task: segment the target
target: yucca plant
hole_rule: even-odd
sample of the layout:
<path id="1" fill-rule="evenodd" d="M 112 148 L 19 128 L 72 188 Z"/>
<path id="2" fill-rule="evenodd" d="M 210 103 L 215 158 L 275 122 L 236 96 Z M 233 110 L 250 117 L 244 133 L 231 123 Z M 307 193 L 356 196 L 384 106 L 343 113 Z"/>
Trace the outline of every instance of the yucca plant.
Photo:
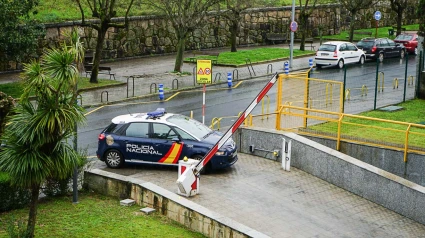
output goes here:
<path id="1" fill-rule="evenodd" d="M 81 158 L 78 152 L 74 150 L 68 141 L 75 136 L 74 123 L 83 123 L 85 119 L 83 108 L 76 103 L 77 93 L 76 85 L 78 81 L 79 73 L 78 69 L 79 51 L 74 48 L 79 42 L 74 42 L 74 44 L 68 45 L 64 43 L 59 49 L 51 49 L 45 52 L 40 61 L 33 61 L 24 65 L 24 71 L 22 75 L 25 87 L 19 103 L 15 110 L 15 114 L 10 119 L 10 123 L 6 126 L 3 138 L 8 144 L 0 153 L 0 170 L 7 172 L 11 178 L 11 183 L 15 186 L 31 189 L 31 198 L 27 228 L 29 237 L 33 237 L 36 219 L 38 198 L 41 185 L 49 178 L 62 179 L 69 178 Z M 36 102 L 31 102 L 29 95 L 32 90 L 36 95 Z M 79 37 L 73 39 L 79 41 Z"/>

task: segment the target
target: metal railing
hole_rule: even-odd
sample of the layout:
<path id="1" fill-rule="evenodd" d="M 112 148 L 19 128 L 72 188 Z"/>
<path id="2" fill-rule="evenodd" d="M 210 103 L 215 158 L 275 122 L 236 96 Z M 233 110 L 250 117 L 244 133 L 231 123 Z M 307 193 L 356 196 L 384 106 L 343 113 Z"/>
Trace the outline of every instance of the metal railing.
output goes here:
<path id="1" fill-rule="evenodd" d="M 276 117 L 276 129 L 284 131 L 293 132 L 298 134 L 336 140 L 336 150 L 340 150 L 341 146 L 341 142 L 346 142 L 366 145 L 380 147 L 404 152 L 404 162 L 407 162 L 409 153 L 425 154 L 425 125 L 362 116 L 329 111 L 292 106 L 288 103 L 281 105 L 278 111 L 273 113 Z M 253 127 L 256 123 L 261 124 L 261 119 L 264 115 L 252 115 L 244 125 Z M 306 127 L 302 122 L 309 117 L 309 123 Z"/>

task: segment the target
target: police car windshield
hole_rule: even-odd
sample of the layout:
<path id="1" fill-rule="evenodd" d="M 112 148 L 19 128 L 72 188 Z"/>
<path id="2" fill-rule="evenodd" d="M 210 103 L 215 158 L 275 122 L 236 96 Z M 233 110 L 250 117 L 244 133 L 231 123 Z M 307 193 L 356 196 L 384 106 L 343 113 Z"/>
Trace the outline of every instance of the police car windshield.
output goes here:
<path id="1" fill-rule="evenodd" d="M 199 139 L 210 133 L 212 130 L 203 124 L 197 121 L 185 116 L 181 115 L 174 115 L 168 118 L 167 117 L 167 121 L 173 124 L 190 133 Z"/>

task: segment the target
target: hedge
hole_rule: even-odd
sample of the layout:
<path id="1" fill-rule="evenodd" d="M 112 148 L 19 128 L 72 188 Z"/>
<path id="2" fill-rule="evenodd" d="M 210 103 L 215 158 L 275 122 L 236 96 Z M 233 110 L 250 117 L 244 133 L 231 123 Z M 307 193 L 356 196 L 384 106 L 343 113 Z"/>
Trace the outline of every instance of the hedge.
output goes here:
<path id="1" fill-rule="evenodd" d="M 10 178 L 8 174 L 3 172 L 0 172 L 0 212 L 8 211 L 24 207 L 29 203 L 31 195 L 30 191 L 28 189 L 24 189 L 16 187 L 12 187 L 10 184 Z"/>

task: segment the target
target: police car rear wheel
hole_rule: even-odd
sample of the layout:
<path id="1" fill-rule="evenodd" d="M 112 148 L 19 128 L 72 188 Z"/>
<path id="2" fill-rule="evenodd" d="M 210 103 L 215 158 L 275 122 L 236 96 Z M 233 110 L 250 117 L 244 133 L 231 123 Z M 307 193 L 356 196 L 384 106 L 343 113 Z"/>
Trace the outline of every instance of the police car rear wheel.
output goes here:
<path id="1" fill-rule="evenodd" d="M 201 174 L 207 174 L 211 172 L 211 166 L 210 162 L 208 163 L 207 163 L 206 167 L 205 165 L 201 172 Z M 194 155 L 192 159 L 200 161 L 201 159 L 202 161 L 203 156 L 199 155 Z"/>
<path id="2" fill-rule="evenodd" d="M 105 157 L 106 157 L 105 161 L 108 167 L 113 168 L 118 168 L 122 166 L 124 162 L 124 161 L 123 157 L 119 151 L 115 150 L 110 150 L 106 153 Z"/>

